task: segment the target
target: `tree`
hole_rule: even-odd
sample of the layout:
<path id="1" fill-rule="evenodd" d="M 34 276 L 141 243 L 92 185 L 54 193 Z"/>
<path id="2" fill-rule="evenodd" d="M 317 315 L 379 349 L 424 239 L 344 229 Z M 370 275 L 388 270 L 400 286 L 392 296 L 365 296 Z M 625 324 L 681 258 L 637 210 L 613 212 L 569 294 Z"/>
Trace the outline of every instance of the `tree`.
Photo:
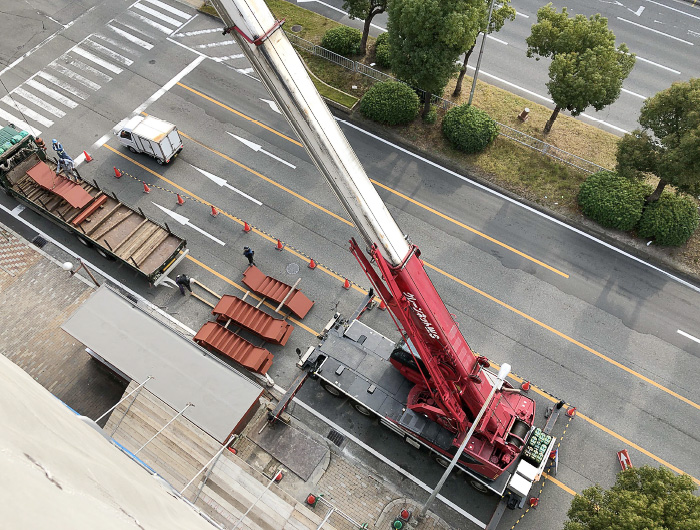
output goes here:
<path id="1" fill-rule="evenodd" d="M 687 475 L 676 475 L 666 468 L 656 468 L 646 466 L 639 468 L 630 468 L 618 474 L 615 485 L 609 490 L 605 491 L 598 485 L 587 489 L 573 499 L 568 514 L 569 519 L 564 526 L 564 530 L 664 530 L 668 529 L 685 530 L 697 529 L 700 524 L 700 498 L 694 495 L 695 486 L 691 477 Z"/>
<path id="2" fill-rule="evenodd" d="M 425 91 L 423 115 L 428 114 L 433 93 L 441 93 L 455 70 L 455 64 L 460 54 L 470 46 L 478 30 L 479 6 L 484 0 L 390 0 L 388 26 L 391 63 L 393 72 L 402 80 Z"/>
<path id="3" fill-rule="evenodd" d="M 343 9 L 347 11 L 350 18 L 364 20 L 364 24 L 361 42 L 360 43 L 360 54 L 365 56 L 368 36 L 372 20 L 377 15 L 385 12 L 387 8 L 388 0 L 344 0 Z"/>
<path id="4" fill-rule="evenodd" d="M 673 83 L 669 88 L 658 93 L 644 102 L 638 122 L 643 127 L 625 135 L 619 143 L 617 155 L 618 171 L 625 176 L 638 176 L 642 173 L 651 173 L 660 179 L 656 189 L 646 198 L 647 202 L 656 202 L 660 197 L 666 185 L 671 185 L 682 191 L 696 195 L 700 193 L 700 78 L 695 78 L 685 82 Z"/>
<path id="5" fill-rule="evenodd" d="M 463 79 L 466 73 L 468 61 L 475 47 L 479 35 L 485 33 L 489 34 L 500 31 L 507 20 L 515 20 L 516 12 L 514 8 L 510 6 L 510 0 L 492 0 L 496 3 L 493 10 L 490 23 L 487 28 L 488 18 L 489 2 L 482 3 L 483 12 L 480 16 L 480 23 L 478 31 L 470 48 L 466 51 L 465 56 L 453 94 L 455 97 L 460 95 L 462 86 Z"/>
<path id="6" fill-rule="evenodd" d="M 548 90 L 555 104 L 555 108 L 543 131 L 548 134 L 562 107 L 575 116 L 580 115 L 589 105 L 599 110 L 612 103 L 619 97 L 624 79 L 629 75 L 635 63 L 635 55 L 631 54 L 625 44 L 615 47 L 615 35 L 607 28 L 607 19 L 599 14 L 587 18 L 580 14 L 570 19 L 565 7 L 559 14 L 551 3 L 537 10 L 537 23 L 532 26 L 531 34 L 526 40 L 528 46 L 527 57 L 552 57 L 549 72 Z"/>

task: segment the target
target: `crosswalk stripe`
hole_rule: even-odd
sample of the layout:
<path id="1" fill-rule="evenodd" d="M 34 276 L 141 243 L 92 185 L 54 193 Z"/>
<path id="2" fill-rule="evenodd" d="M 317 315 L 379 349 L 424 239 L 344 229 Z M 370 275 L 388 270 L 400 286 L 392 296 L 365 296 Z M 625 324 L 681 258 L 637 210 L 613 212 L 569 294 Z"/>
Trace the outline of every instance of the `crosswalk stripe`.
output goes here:
<path id="1" fill-rule="evenodd" d="M 106 83 L 110 82 L 113 78 L 105 73 L 74 58 L 65 54 L 60 57 L 60 60 L 64 63 L 69 64 L 73 66 L 86 73 L 99 78 Z M 98 84 L 97 88 L 93 88 L 95 91 L 101 87 Z M 55 62 L 51 64 L 60 64 Z"/>
<path id="2" fill-rule="evenodd" d="M 107 27 L 119 35 L 133 43 L 145 49 L 150 50 L 153 48 L 153 45 L 146 41 L 141 39 L 130 33 L 125 31 L 118 27 L 107 24 Z"/>
<path id="3" fill-rule="evenodd" d="M 46 111 L 52 114 L 58 118 L 61 118 L 65 116 L 65 112 L 49 103 L 45 101 L 33 94 L 27 91 L 20 87 L 18 87 L 11 93 L 14 95 L 18 95 L 22 97 L 28 101 L 36 105 Z"/>
<path id="4" fill-rule="evenodd" d="M 158 0 L 145 0 L 150 3 L 170 12 L 172 14 L 178 16 L 187 20 L 191 18 L 190 15 L 171 6 L 165 3 Z"/>
<path id="5" fill-rule="evenodd" d="M 90 37 L 95 38 L 103 41 L 124 52 L 133 56 L 139 56 L 140 52 L 134 49 L 128 47 L 112 38 L 99 34 L 94 34 Z"/>
<path id="6" fill-rule="evenodd" d="M 160 31 L 164 33 L 169 34 L 173 31 L 171 28 L 164 26 L 150 19 L 132 11 L 130 10 L 126 11 L 127 15 Z"/>
<path id="7" fill-rule="evenodd" d="M 41 133 L 41 131 L 6 112 L 0 107 L 0 118 L 9 123 L 13 124 L 21 130 L 25 130 L 37 138 Z"/>
<path id="8" fill-rule="evenodd" d="M 226 46 L 235 45 L 237 41 L 231 40 L 225 40 L 223 41 L 205 44 L 197 45 L 197 48 L 210 48 Z"/>
<path id="9" fill-rule="evenodd" d="M 40 114 L 20 103 L 10 97 L 6 95 L 2 98 L 0 98 L 0 101 L 13 108 L 13 110 L 18 110 L 21 114 L 26 116 L 46 127 L 51 127 L 54 122 Z"/>
<path id="10" fill-rule="evenodd" d="M 242 54 L 238 54 L 234 55 L 218 57 L 214 57 L 210 58 L 217 62 L 221 62 L 225 60 L 242 58 L 245 56 Z"/>
<path id="11" fill-rule="evenodd" d="M 56 101 L 72 109 L 76 108 L 78 105 L 78 103 L 65 96 L 54 90 L 38 82 L 34 79 L 29 79 L 25 84 L 52 98 Z"/>
<path id="12" fill-rule="evenodd" d="M 64 66 L 56 62 L 51 62 L 48 66 L 53 69 L 74 81 L 75 81 L 92 90 L 96 91 L 100 89 L 102 86 L 88 79 Z"/>
<path id="13" fill-rule="evenodd" d="M 89 39 L 85 39 L 81 44 L 90 48 L 97 53 L 99 53 L 108 57 L 113 61 L 117 63 L 121 64 L 125 66 L 130 66 L 134 61 L 100 44 Z"/>
<path id="14" fill-rule="evenodd" d="M 74 46 L 70 51 L 78 54 L 92 62 L 101 66 L 108 70 L 109 70 L 116 74 L 120 74 L 123 70 L 116 66 L 79 47 L 80 46 Z"/>
<path id="15" fill-rule="evenodd" d="M 37 76 L 41 77 L 69 93 L 83 100 L 88 98 L 89 94 L 86 93 L 76 88 L 62 80 L 44 71 L 37 72 Z"/>
<path id="16" fill-rule="evenodd" d="M 181 33 L 179 32 L 173 35 L 173 37 L 186 37 L 217 32 L 221 32 L 225 29 L 222 27 L 218 28 L 213 28 L 201 30 L 192 31 Z"/>
<path id="17" fill-rule="evenodd" d="M 140 10 L 161 20 L 162 21 L 175 26 L 180 26 L 182 23 L 182 21 L 169 17 L 151 8 L 140 3 L 136 3 L 133 7 Z"/>

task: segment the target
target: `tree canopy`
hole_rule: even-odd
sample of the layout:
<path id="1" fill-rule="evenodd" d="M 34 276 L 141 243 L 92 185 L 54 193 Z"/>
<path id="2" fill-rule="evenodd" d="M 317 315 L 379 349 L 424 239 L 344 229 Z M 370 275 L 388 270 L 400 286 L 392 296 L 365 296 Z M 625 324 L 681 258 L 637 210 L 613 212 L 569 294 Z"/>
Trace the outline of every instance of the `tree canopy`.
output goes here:
<path id="1" fill-rule="evenodd" d="M 686 82 L 675 82 L 669 88 L 658 93 L 644 102 L 638 120 L 642 128 L 625 135 L 619 143 L 617 155 L 618 171 L 625 176 L 638 176 L 642 173 L 651 173 L 659 178 L 658 186 L 647 199 L 650 203 L 658 200 L 665 186 L 670 184 L 679 190 L 696 195 L 700 193 L 700 78 L 693 78 Z"/>
<path id="2" fill-rule="evenodd" d="M 461 54 L 473 43 L 479 27 L 479 7 L 484 0 L 453 0 L 448 2 L 443 0 L 390 0 L 388 24 L 392 70 L 399 79 L 426 91 L 424 114 L 429 110 L 432 94 L 441 93 L 455 70 L 455 63 Z"/>
<path id="3" fill-rule="evenodd" d="M 697 529 L 700 525 L 700 498 L 694 495 L 695 485 L 689 475 L 676 475 L 666 468 L 656 468 L 645 466 L 640 468 L 631 468 L 619 473 L 615 485 L 609 490 L 604 490 L 598 485 L 587 489 L 573 499 L 568 513 L 569 521 L 565 522 L 564 530 L 688 530 Z"/>
<path id="4" fill-rule="evenodd" d="M 482 2 L 480 6 L 481 12 L 479 20 L 479 26 L 478 31 L 470 48 L 466 51 L 464 60 L 459 75 L 453 96 L 458 96 L 461 92 L 461 88 L 464 76 L 466 74 L 468 61 L 475 47 L 477 40 L 479 34 L 485 33 L 489 34 L 500 31 L 507 20 L 515 20 L 516 15 L 516 11 L 510 4 L 510 0 L 493 0 L 495 3 L 489 24 L 488 15 L 490 1 Z"/>
<path id="5" fill-rule="evenodd" d="M 389 0 L 344 0 L 342 8 L 347 11 L 350 18 L 356 18 L 364 21 L 362 37 L 360 44 L 360 52 L 362 55 L 366 54 L 366 45 L 372 20 L 377 15 L 386 11 Z"/>
<path id="6" fill-rule="evenodd" d="M 560 13 L 549 3 L 537 11 L 537 23 L 532 26 L 531 34 L 526 40 L 528 46 L 527 57 L 552 57 L 549 72 L 548 90 L 555 104 L 555 108 L 545 127 L 545 132 L 549 132 L 561 108 L 566 109 L 575 116 L 581 114 L 589 105 L 599 110 L 612 103 L 619 97 L 624 79 L 629 75 L 635 63 L 635 55 L 631 54 L 625 44 L 615 47 L 615 35 L 607 28 L 607 19 L 599 14 L 587 18 L 580 14 L 570 18 L 565 7 Z"/>

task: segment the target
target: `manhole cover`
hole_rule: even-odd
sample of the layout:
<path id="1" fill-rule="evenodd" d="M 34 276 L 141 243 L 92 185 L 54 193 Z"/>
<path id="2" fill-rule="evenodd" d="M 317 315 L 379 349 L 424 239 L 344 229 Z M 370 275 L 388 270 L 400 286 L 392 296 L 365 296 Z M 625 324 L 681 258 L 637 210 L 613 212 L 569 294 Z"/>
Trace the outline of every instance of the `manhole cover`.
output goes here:
<path id="1" fill-rule="evenodd" d="M 328 435 L 327 438 L 331 441 L 337 446 L 340 447 L 340 446 L 343 442 L 345 438 L 342 434 L 332 429 Z"/>
<path id="2" fill-rule="evenodd" d="M 304 28 L 300 25 L 293 25 L 291 28 L 292 31 L 294 32 L 298 32 L 302 30 Z"/>
<path id="3" fill-rule="evenodd" d="M 286 268 L 286 272 L 291 275 L 297 274 L 298 273 L 300 269 L 298 264 L 294 263 L 289 263 Z"/>

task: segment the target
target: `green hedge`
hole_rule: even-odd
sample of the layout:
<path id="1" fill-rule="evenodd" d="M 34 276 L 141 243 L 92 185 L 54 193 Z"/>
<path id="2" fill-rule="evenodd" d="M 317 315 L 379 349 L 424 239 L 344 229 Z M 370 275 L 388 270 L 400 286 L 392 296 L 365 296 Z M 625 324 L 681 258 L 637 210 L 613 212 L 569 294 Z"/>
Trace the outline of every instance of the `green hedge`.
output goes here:
<path id="1" fill-rule="evenodd" d="M 385 32 L 378 36 L 375 42 L 375 59 L 377 65 L 383 68 L 390 68 L 390 50 L 388 40 L 388 33 Z"/>
<path id="2" fill-rule="evenodd" d="M 579 188 L 578 202 L 585 215 L 603 226 L 627 231 L 635 228 L 642 215 L 645 195 L 651 191 L 648 187 L 638 182 L 622 177 L 615 172 L 601 171 L 590 175 Z"/>
<path id="3" fill-rule="evenodd" d="M 641 217 L 638 230 L 639 237 L 654 238 L 655 243 L 662 246 L 680 246 L 686 243 L 698 226 L 700 221 L 696 205 L 693 200 L 688 197 L 664 192 L 657 202 L 647 205 Z"/>
<path id="4" fill-rule="evenodd" d="M 374 84 L 365 94 L 360 103 L 360 112 L 368 118 L 383 124 L 394 125 L 401 125 L 409 123 L 415 119 L 420 108 L 420 101 L 415 91 L 405 84 L 395 81 L 387 81 Z"/>
<path id="5" fill-rule="evenodd" d="M 443 133 L 455 148 L 470 154 L 481 152 L 498 136 L 498 128 L 494 120 L 485 112 L 467 104 L 450 108 L 443 119 L 442 126 Z"/>
<path id="6" fill-rule="evenodd" d="M 322 47 L 341 55 L 346 56 L 358 55 L 359 53 L 362 34 L 360 30 L 344 26 L 338 26 L 327 31 L 323 36 L 321 42 Z"/>

